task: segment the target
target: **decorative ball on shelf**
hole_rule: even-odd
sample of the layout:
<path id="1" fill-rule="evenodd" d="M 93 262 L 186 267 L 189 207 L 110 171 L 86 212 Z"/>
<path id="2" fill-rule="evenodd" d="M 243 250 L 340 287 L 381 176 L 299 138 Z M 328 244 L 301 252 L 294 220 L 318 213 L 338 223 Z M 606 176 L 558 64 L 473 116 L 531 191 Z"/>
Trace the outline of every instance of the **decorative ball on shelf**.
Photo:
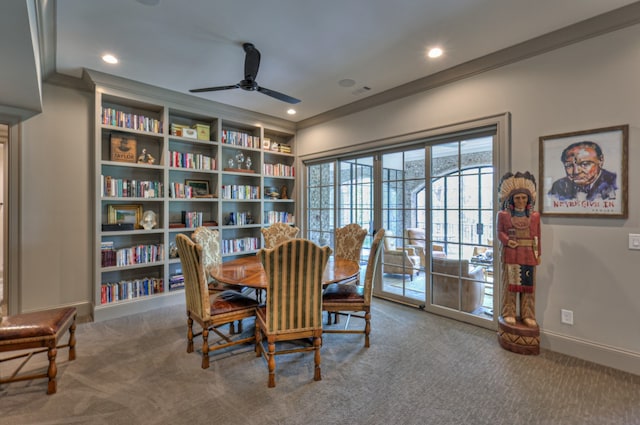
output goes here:
<path id="1" fill-rule="evenodd" d="M 139 223 L 145 230 L 149 230 L 154 228 L 155 227 L 157 223 L 156 218 L 156 214 L 154 211 L 148 210 L 143 213 L 143 215 L 141 220 Z"/>

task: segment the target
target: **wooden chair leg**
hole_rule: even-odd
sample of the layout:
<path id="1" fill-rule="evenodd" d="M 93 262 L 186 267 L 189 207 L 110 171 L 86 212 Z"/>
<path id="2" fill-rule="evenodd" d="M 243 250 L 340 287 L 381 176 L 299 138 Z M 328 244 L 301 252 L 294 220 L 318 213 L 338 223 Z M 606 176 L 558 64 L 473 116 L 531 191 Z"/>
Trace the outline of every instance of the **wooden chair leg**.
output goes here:
<path id="1" fill-rule="evenodd" d="M 268 342 L 268 368 L 269 372 L 268 383 L 268 387 L 271 388 L 275 387 L 275 370 L 276 366 L 275 355 L 275 342 Z M 318 351 L 319 353 L 319 348 Z"/>
<path id="2" fill-rule="evenodd" d="M 194 351 L 193 340 L 194 335 L 193 334 L 193 319 L 190 317 L 188 317 L 188 332 L 187 339 L 188 337 L 187 353 L 190 353 Z"/>
<path id="3" fill-rule="evenodd" d="M 209 368 L 209 351 L 208 336 L 209 332 L 208 327 L 204 327 L 206 328 L 203 328 L 202 336 L 203 340 L 202 353 L 202 366 L 201 364 L 202 369 L 206 369 Z"/>
<path id="4" fill-rule="evenodd" d="M 314 381 L 321 381 L 321 358 L 320 349 L 322 342 L 322 337 L 313 337 L 313 344 L 315 349 L 314 352 Z"/>

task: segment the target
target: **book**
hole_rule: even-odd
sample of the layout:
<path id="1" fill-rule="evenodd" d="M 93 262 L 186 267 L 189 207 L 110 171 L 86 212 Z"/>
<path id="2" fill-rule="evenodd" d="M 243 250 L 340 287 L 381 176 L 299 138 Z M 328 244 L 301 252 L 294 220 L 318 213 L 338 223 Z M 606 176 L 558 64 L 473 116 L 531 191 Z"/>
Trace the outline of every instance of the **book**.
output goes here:
<path id="1" fill-rule="evenodd" d="M 110 157 L 111 161 L 135 163 L 137 159 L 137 142 L 135 138 L 127 135 L 111 134 L 110 139 L 111 144 Z"/>

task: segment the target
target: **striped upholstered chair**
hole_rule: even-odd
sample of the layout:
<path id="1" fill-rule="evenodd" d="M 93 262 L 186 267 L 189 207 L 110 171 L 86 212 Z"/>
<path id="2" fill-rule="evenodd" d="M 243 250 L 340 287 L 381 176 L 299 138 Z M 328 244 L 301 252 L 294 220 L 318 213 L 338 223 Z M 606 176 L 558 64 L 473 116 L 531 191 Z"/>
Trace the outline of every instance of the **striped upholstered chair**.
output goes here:
<path id="1" fill-rule="evenodd" d="M 266 273 L 267 282 L 266 304 L 257 309 L 255 332 L 256 336 L 256 356 L 262 356 L 266 359 L 269 371 L 268 387 L 275 387 L 275 355 L 299 352 L 314 351 L 314 380 L 321 380 L 320 353 L 322 330 L 322 276 L 332 249 L 328 247 L 320 247 L 311 241 L 303 239 L 292 239 L 282 243 L 271 249 L 261 249 L 258 254 Z M 276 351 L 276 342 L 287 341 L 304 344 L 300 346 Z M 310 347 L 302 338 L 311 338 L 313 343 Z"/>
<path id="2" fill-rule="evenodd" d="M 264 239 L 264 248 L 273 248 L 281 242 L 295 238 L 299 231 L 299 228 L 285 223 L 278 222 L 266 227 L 261 229 Z"/>
<path id="3" fill-rule="evenodd" d="M 254 299 L 247 297 L 236 291 L 224 291 L 210 298 L 208 286 L 202 261 L 202 247 L 183 234 L 179 234 L 175 237 L 184 276 L 188 331 L 187 336 L 188 341 L 187 352 L 190 353 L 194 351 L 193 342 L 194 336 L 202 335 L 202 369 L 209 368 L 209 352 L 225 348 L 233 345 L 253 342 L 255 337 L 239 338 L 233 339 L 232 335 L 224 333 L 218 328 L 226 324 L 230 324 L 230 333 L 233 333 L 233 323 L 249 317 L 254 317 L 258 303 Z M 208 337 L 211 330 L 222 338 L 209 345 Z M 197 321 L 203 331 L 193 334 L 193 321 Z"/>
<path id="4" fill-rule="evenodd" d="M 380 229 L 375 234 L 371 247 L 364 280 L 364 285 L 360 286 L 351 285 L 331 284 L 325 290 L 323 296 L 323 310 L 329 313 L 342 314 L 364 319 L 365 323 L 364 329 L 325 329 L 324 333 L 364 333 L 365 337 L 364 347 L 369 347 L 369 343 L 371 311 L 371 303 L 374 278 L 376 274 L 380 253 L 383 245 L 382 242 L 385 233 L 385 229 Z M 353 314 L 353 312 L 361 312 L 365 314 Z"/>

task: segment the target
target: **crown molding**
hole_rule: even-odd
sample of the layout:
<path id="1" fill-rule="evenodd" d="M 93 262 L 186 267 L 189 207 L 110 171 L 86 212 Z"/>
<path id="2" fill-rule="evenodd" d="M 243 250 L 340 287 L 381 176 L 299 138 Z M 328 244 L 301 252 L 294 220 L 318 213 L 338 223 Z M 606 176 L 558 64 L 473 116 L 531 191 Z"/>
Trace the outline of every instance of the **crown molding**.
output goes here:
<path id="1" fill-rule="evenodd" d="M 526 41 L 500 50 L 442 71 L 382 92 L 297 122 L 297 128 L 301 129 L 313 126 L 426 91 L 536 56 L 591 38 L 595 37 L 640 23 L 640 1 L 631 4 Z"/>

